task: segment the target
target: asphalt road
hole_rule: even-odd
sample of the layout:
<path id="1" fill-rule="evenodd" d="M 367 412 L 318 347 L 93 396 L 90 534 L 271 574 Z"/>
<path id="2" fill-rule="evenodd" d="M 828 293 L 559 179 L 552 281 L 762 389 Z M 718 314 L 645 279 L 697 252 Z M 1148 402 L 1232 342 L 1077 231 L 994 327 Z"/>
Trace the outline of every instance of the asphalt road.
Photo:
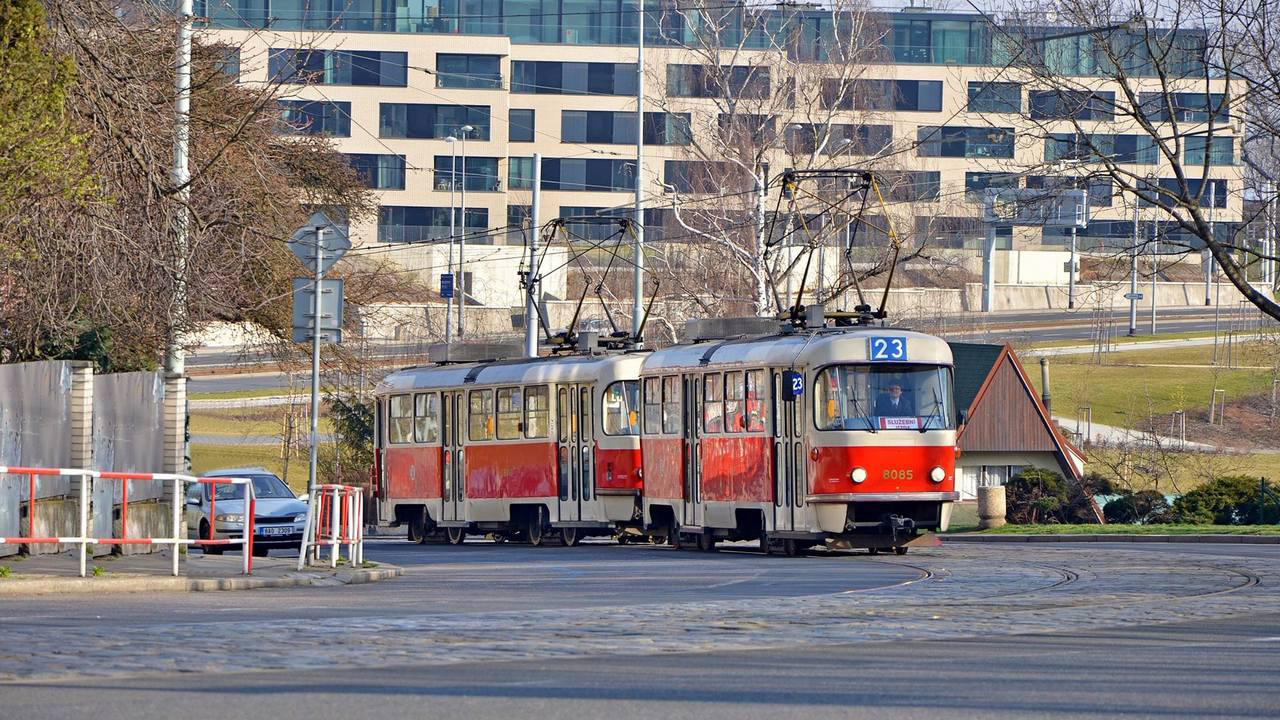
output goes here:
<path id="1" fill-rule="evenodd" d="M 458 548 L 371 542 L 367 557 L 406 566 L 406 577 L 376 585 L 250 592 L 6 600 L 0 622 L 0 716 L 31 720 L 85 716 L 97 719 L 454 717 L 461 718 L 865 718 L 1273 717 L 1280 704 L 1280 547 L 1234 545 L 946 545 L 896 558 L 844 554 L 792 559 L 735 551 L 707 554 L 653 547 L 586 546 L 572 549 L 477 543 Z"/>

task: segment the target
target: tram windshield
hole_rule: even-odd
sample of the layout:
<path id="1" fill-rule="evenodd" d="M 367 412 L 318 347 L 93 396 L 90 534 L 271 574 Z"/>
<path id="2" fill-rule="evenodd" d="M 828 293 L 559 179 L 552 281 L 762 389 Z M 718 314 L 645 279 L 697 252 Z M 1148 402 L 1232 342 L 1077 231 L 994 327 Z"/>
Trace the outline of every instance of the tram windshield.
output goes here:
<path id="1" fill-rule="evenodd" d="M 606 435 L 639 435 L 639 380 L 628 380 L 611 383 L 603 394 L 603 427 Z"/>
<path id="2" fill-rule="evenodd" d="M 921 430 L 950 428 L 954 426 L 952 418 L 952 385 L 950 368 L 944 366 L 878 363 L 827 367 L 818 376 L 815 389 L 815 420 L 819 430 Z"/>

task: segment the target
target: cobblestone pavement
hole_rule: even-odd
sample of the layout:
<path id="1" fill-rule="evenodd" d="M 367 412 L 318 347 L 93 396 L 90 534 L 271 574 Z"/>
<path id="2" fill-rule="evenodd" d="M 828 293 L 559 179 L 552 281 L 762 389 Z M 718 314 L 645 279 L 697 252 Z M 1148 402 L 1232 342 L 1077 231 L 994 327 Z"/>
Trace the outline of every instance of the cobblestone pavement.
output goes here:
<path id="1" fill-rule="evenodd" d="M 319 622 L 303 617 L 267 621 L 238 618 L 220 622 L 154 622 L 130 632 L 84 625 L 0 622 L 0 680 L 146 674 L 178 671 L 225 672 L 246 668 L 305 669 L 338 666 L 369 667 L 409 663 L 421 665 L 484 661 L 735 650 L 1072 631 L 1280 612 L 1280 554 L 1224 555 L 1175 551 L 1158 553 L 1090 547 L 964 546 L 949 545 L 892 558 L 842 557 L 839 562 L 900 565 L 916 579 L 886 587 L 797 597 L 753 597 L 722 600 L 493 611 L 469 610 L 463 596 L 456 611 L 383 616 L 356 606 Z M 831 558 L 790 560 L 831 568 Z M 303 595 L 261 595 L 276 603 Z M 447 583 L 448 574 L 431 565 L 440 580 Z M 376 603 L 377 590 L 358 598 Z M 643 549 L 617 548 L 618 557 Z M 573 581 L 566 581 L 562 592 L 573 593 Z M 530 556 L 531 567 L 548 554 Z M 106 599 L 99 612 L 110 613 Z M 620 577 L 619 598 L 626 592 Z"/>

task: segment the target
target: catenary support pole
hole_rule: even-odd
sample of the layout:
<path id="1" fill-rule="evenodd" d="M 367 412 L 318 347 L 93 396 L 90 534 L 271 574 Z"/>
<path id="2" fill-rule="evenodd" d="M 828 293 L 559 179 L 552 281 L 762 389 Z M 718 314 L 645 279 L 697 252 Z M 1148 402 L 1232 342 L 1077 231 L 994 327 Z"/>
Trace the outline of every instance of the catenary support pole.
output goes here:
<path id="1" fill-rule="evenodd" d="M 989 222 L 984 243 L 983 254 L 982 275 L 983 281 L 981 309 L 984 313 L 993 311 L 994 287 L 994 251 L 996 240 L 996 224 Z"/>
<path id="2" fill-rule="evenodd" d="M 1129 324 L 1128 335 L 1132 337 L 1137 335 L 1138 254 L 1140 225 L 1140 212 L 1138 199 L 1135 195 L 1134 204 L 1133 235 L 1131 253 L 1131 274 L 1129 307 Z"/>
<path id="3" fill-rule="evenodd" d="M 1071 309 L 1075 307 L 1075 294 L 1077 251 L 1077 227 L 1073 224 L 1070 230 L 1070 251 L 1068 273 L 1068 308 Z"/>
<path id="4" fill-rule="evenodd" d="M 457 162 L 456 145 L 456 138 L 449 136 L 445 140 L 450 146 L 451 158 L 449 186 L 450 190 L 448 257 L 446 274 L 450 275 L 453 287 L 449 298 L 445 298 L 445 332 L 446 354 L 448 354 L 452 340 L 452 328 L 453 296 L 456 296 L 457 288 L 457 279 L 454 273 L 454 258 L 453 254 L 456 231 L 455 212 L 455 195 Z"/>
<path id="5" fill-rule="evenodd" d="M 643 181 L 645 70 L 644 50 L 645 16 L 644 8 L 645 0 L 638 0 L 637 97 L 636 162 L 634 178 L 635 227 L 634 242 L 632 329 L 635 341 L 639 342 L 640 325 L 643 317 L 644 239 Z"/>
<path id="6" fill-rule="evenodd" d="M 318 454 L 319 379 L 321 332 L 321 308 L 323 248 L 322 240 L 324 229 L 321 225 L 315 228 L 315 282 L 313 292 L 312 359 L 311 368 L 310 449 L 308 480 L 308 492 L 314 489 L 317 480 Z"/>
<path id="7" fill-rule="evenodd" d="M 474 127 L 470 125 L 464 125 L 461 129 L 461 164 L 462 184 L 460 190 L 460 202 L 461 232 L 459 236 L 458 270 L 454 282 L 454 293 L 457 298 L 457 333 L 460 341 L 464 333 L 464 310 L 466 299 L 466 291 L 464 258 L 465 248 L 465 237 L 467 232 L 466 215 L 466 198 L 467 180 L 466 141 L 467 137 Z"/>
<path id="8" fill-rule="evenodd" d="M 541 287 L 536 275 L 538 266 L 538 245 L 541 231 L 540 218 L 541 195 L 540 191 L 541 177 L 541 155 L 536 152 L 533 156 L 533 183 L 528 235 L 529 249 L 529 261 L 526 294 L 525 325 L 525 356 L 538 357 L 539 307 Z"/>
<path id="9" fill-rule="evenodd" d="M 185 354 L 178 337 L 179 329 L 185 319 L 186 293 L 186 262 L 189 228 L 189 158 L 191 71 L 193 0 L 180 0 L 178 7 L 177 48 L 175 86 L 175 135 L 171 181 L 176 190 L 175 197 L 178 207 L 174 221 L 174 294 L 166 342 L 165 369 L 168 373 L 181 374 L 185 373 Z"/>

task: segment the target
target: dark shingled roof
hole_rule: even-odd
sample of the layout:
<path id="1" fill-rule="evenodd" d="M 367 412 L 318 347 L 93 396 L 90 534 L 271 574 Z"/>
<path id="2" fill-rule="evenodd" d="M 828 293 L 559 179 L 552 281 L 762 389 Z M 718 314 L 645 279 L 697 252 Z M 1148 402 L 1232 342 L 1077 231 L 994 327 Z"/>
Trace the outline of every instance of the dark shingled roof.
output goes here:
<path id="1" fill-rule="evenodd" d="M 948 342 L 953 355 L 954 367 L 954 388 L 956 408 L 968 412 L 972 409 L 973 401 L 999 358 L 1004 346 L 995 344 Z"/>

